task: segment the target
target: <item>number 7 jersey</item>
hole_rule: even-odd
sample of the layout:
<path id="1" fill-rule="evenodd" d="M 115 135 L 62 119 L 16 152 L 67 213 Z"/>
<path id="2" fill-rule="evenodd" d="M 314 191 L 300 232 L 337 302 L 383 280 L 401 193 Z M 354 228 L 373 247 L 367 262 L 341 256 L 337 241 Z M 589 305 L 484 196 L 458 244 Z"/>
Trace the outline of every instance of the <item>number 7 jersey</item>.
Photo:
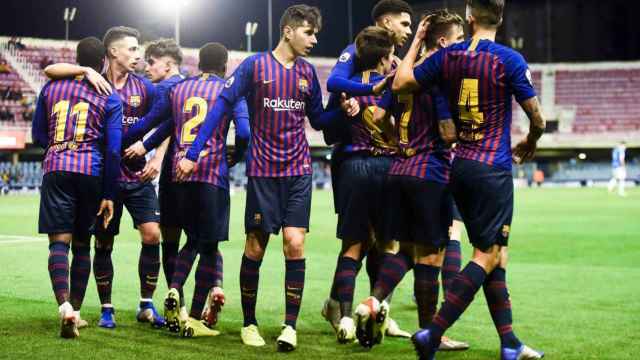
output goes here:
<path id="1" fill-rule="evenodd" d="M 447 94 L 450 101 L 450 108 L 455 121 L 458 133 L 458 145 L 455 150 L 455 157 L 473 160 L 507 170 L 511 169 L 512 158 L 511 147 L 512 95 L 520 103 L 536 96 L 527 63 L 519 53 L 509 48 L 488 40 L 471 39 L 439 51 L 414 69 L 414 76 L 423 89 L 431 89 L 433 85 L 437 85 Z"/>

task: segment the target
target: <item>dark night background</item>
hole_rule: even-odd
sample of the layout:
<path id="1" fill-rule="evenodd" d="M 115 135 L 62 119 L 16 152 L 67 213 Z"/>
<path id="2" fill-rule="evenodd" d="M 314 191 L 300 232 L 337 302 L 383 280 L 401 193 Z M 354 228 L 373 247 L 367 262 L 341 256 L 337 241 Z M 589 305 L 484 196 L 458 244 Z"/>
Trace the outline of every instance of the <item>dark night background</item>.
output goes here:
<path id="1" fill-rule="evenodd" d="M 498 41 L 508 44 L 514 39 L 522 39 L 520 50 L 530 62 L 605 61 L 640 59 L 640 32 L 634 21 L 640 12 L 640 1 L 618 0 L 509 0 Z M 105 30 L 114 25 L 127 25 L 139 28 L 145 39 L 173 36 L 173 15 L 161 11 L 156 1 L 150 0 L 3 0 L 0 16 L 0 35 L 64 39 L 63 9 L 67 6 L 75 6 L 79 10 L 70 28 L 70 39 L 78 39 L 91 35 L 101 37 Z M 246 49 L 244 28 L 246 21 L 255 21 L 260 24 L 253 42 L 253 49 L 260 51 L 268 48 L 267 19 L 267 0 L 191 0 L 182 15 L 181 42 L 183 46 L 196 48 L 209 41 L 218 41 L 235 50 Z M 319 36 L 319 44 L 311 55 L 336 57 L 350 40 L 348 27 L 347 0 L 273 0 L 274 44 L 278 38 L 278 23 L 280 15 L 287 6 L 302 2 L 321 7 L 325 26 Z M 355 33 L 371 22 L 370 11 L 377 0 L 353 0 L 353 28 Z M 464 11 L 464 0 L 409 0 L 418 14 L 424 10 L 447 6 L 463 15 Z"/>

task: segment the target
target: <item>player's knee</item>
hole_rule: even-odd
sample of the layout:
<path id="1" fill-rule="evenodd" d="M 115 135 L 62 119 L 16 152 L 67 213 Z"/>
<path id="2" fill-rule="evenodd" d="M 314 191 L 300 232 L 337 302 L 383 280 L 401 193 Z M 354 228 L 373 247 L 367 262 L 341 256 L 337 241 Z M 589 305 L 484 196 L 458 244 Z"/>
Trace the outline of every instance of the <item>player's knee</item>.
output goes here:
<path id="1" fill-rule="evenodd" d="M 362 243 L 360 242 L 351 242 L 343 241 L 343 244 L 341 252 L 341 256 L 344 257 L 348 257 L 354 260 L 359 261 L 362 257 Z"/>
<path id="2" fill-rule="evenodd" d="M 140 228 L 141 239 L 142 243 L 149 245 L 156 245 L 160 243 L 160 230 L 158 226 L 146 226 Z"/>
<path id="3" fill-rule="evenodd" d="M 218 250 L 218 242 L 200 242 L 198 246 L 198 250 L 200 254 L 215 254 Z"/>
<path id="4" fill-rule="evenodd" d="M 247 235 L 244 254 L 248 257 L 254 260 L 261 260 L 264 256 L 266 244 L 265 236 L 260 233 L 255 232 L 246 233 Z"/>
<path id="5" fill-rule="evenodd" d="M 486 273 L 492 272 L 500 263 L 500 259 L 501 255 L 500 248 L 497 244 L 487 249 L 480 249 L 476 248 L 473 257 L 473 261 L 478 264 L 484 269 Z"/>
<path id="6" fill-rule="evenodd" d="M 303 231 L 286 231 L 284 241 L 284 254 L 287 259 L 299 259 L 304 257 L 304 240 L 305 236 Z"/>

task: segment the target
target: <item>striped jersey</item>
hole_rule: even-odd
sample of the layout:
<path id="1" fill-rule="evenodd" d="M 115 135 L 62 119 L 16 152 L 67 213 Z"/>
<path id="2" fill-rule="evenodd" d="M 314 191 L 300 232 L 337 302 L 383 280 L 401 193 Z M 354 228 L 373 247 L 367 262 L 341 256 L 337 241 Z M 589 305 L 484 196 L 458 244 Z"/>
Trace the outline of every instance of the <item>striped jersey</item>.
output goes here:
<path id="1" fill-rule="evenodd" d="M 247 175 L 255 177 L 281 177 L 307 175 L 312 173 L 310 151 L 305 132 L 305 117 L 308 117 L 312 127 L 318 128 L 324 113 L 322 102 L 320 85 L 314 67 L 302 58 L 297 58 L 291 67 L 287 68 L 278 61 L 270 51 L 254 55 L 244 60 L 228 80 L 219 97 L 225 101 L 216 104 L 215 115 L 211 117 L 211 127 L 221 117 L 225 107 L 235 103 L 242 97 L 246 98 L 251 124 L 251 141 L 247 158 Z M 202 145 L 197 138 L 186 157 L 193 161 L 197 160 L 199 150 Z M 203 128 L 208 128 L 206 123 Z"/>
<path id="2" fill-rule="evenodd" d="M 119 95 L 123 105 L 123 111 L 122 126 L 123 136 L 126 134 L 129 128 L 143 118 L 149 110 L 154 100 L 155 94 L 155 87 L 149 80 L 133 73 L 129 73 L 124 86 L 120 89 L 114 88 L 115 93 Z M 122 160 L 119 181 L 124 182 L 140 182 L 140 173 L 146 164 L 146 159 L 143 157 L 137 157 L 133 159 Z"/>
<path id="3" fill-rule="evenodd" d="M 398 149 L 393 127 L 390 116 L 386 116 L 381 124 L 374 123 L 374 115 L 382 96 L 369 95 L 353 97 L 358 101 L 360 108 L 360 113 L 355 117 L 347 120 L 349 125 L 351 143 L 345 146 L 345 151 L 350 152 L 364 151 L 376 155 L 392 155 L 397 153 Z M 366 84 L 372 83 L 376 83 L 384 79 L 384 76 L 372 71 L 366 71 L 355 75 L 350 80 Z"/>
<path id="4" fill-rule="evenodd" d="M 512 95 L 519 103 L 536 96 L 528 66 L 524 59 L 518 52 L 489 40 L 481 40 L 474 38 L 439 51 L 414 69 L 414 77 L 424 89 L 429 89 L 433 84 L 437 84 L 448 95 L 453 116 L 458 132 L 458 144 L 455 150 L 456 157 L 477 161 L 506 170 L 510 170 L 512 161 L 511 147 Z"/>
<path id="5" fill-rule="evenodd" d="M 451 156 L 451 151 L 447 149 L 439 134 L 438 121 L 443 117 L 439 116 L 436 100 L 437 96 L 433 96 L 434 91 L 426 92 L 422 91 L 413 93 L 401 94 L 393 94 L 387 90 L 379 103 L 380 107 L 393 113 L 399 150 L 399 155 L 394 157 L 389 174 L 393 175 L 410 176 L 446 184 L 449 179 Z M 444 118 L 449 118 L 450 114 L 446 114 Z"/>
<path id="6" fill-rule="evenodd" d="M 174 150 L 172 179 L 176 182 L 176 175 L 175 170 L 178 162 L 184 157 L 186 152 L 194 141 L 206 116 L 214 106 L 225 84 L 225 80 L 213 74 L 204 73 L 197 76 L 189 78 L 177 84 L 171 91 L 171 104 L 174 124 L 173 135 Z M 226 114 L 214 130 L 213 135 L 209 138 L 200 152 L 197 167 L 186 181 L 208 183 L 228 190 L 229 185 L 228 176 L 228 166 L 226 156 L 226 143 L 231 117 L 235 121 L 237 136 L 241 128 L 248 138 L 249 124 L 246 102 L 242 99 L 235 104 L 232 114 Z"/>
<path id="7" fill-rule="evenodd" d="M 122 110 L 119 98 L 113 95 L 108 97 L 97 93 L 87 81 L 78 76 L 78 78 L 57 80 L 51 81 L 46 84 L 39 95 L 33 129 L 33 138 L 47 149 L 43 165 L 43 174 L 55 171 L 63 171 L 83 174 L 93 176 L 102 176 L 104 161 L 104 135 L 109 122 L 121 121 Z M 37 124 L 38 120 L 45 123 Z"/>

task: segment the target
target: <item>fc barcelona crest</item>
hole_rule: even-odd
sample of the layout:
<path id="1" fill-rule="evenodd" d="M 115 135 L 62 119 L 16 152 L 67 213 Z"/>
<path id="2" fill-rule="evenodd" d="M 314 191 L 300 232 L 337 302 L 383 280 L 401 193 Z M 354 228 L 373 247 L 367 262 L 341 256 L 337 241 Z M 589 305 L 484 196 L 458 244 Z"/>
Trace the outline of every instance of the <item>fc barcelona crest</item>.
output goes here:
<path id="1" fill-rule="evenodd" d="M 300 79 L 299 82 L 299 90 L 302 92 L 307 92 L 308 88 L 309 88 L 308 81 L 305 79 Z"/>
<path id="2" fill-rule="evenodd" d="M 128 102 L 131 107 L 139 107 L 141 103 L 141 97 L 138 95 L 133 95 L 129 97 L 129 101 Z"/>

